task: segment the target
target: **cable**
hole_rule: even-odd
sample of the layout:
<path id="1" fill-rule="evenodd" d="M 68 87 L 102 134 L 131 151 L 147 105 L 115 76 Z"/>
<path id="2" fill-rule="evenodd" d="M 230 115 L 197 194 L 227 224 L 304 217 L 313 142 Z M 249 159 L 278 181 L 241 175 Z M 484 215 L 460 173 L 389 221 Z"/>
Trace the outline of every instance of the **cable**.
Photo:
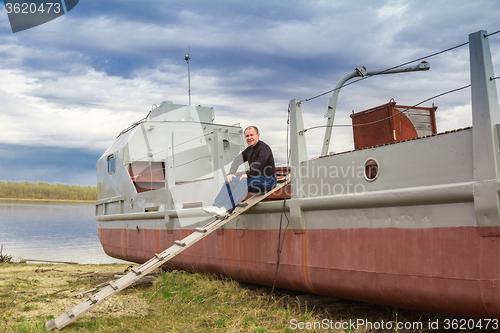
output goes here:
<path id="1" fill-rule="evenodd" d="M 122 131 L 117 137 L 118 137 L 134 128 L 142 123 L 144 123 L 149 116 L 151 112 L 150 110 L 148 114 L 146 117 L 145 117 L 134 123 L 127 128 Z M 179 123 L 184 121 L 174 120 L 162 120 L 160 121 L 156 121 L 159 123 Z M 212 123 L 199 121 L 199 122 L 196 123 L 203 124 L 213 125 L 213 121 Z M 235 125 L 231 125 L 229 126 L 225 126 L 228 127 L 232 127 Z"/>
<path id="2" fill-rule="evenodd" d="M 171 147 L 175 147 L 174 148 L 191 141 L 207 136 L 214 133 L 214 131 L 212 131 L 208 133 L 194 138 L 188 140 L 177 144 Z"/>
<path id="3" fill-rule="evenodd" d="M 134 158 L 133 162 L 145 162 L 150 161 L 151 157 L 158 154 L 166 151 L 166 149 L 165 149 L 155 152 L 151 152 L 152 154 L 150 157 L 150 155 L 138 158 Z"/>
<path id="4" fill-rule="evenodd" d="M 268 302 L 269 303 L 273 294 L 275 286 L 277 279 L 278 269 L 280 264 L 280 260 L 283 246 L 285 241 L 286 234 L 290 221 L 286 213 L 286 202 L 287 198 L 286 187 L 287 186 L 283 187 L 285 193 L 284 198 L 280 219 L 280 223 L 278 241 L 277 257 L 276 268 L 274 279 Z M 286 141 L 287 153 L 287 159 L 286 172 L 290 172 L 290 154 L 288 145 L 289 137 L 290 112 L 288 108 L 287 131 Z M 283 236 L 283 240 L 281 242 L 281 236 L 283 216 L 288 220 L 287 224 L 285 228 Z"/>
<path id="5" fill-rule="evenodd" d="M 196 161 L 204 158 L 209 158 L 212 156 L 210 155 L 205 155 L 207 156 L 202 156 L 195 159 L 182 164 L 172 166 L 175 167 L 173 168 L 183 166 Z"/>
<path id="6" fill-rule="evenodd" d="M 307 102 L 311 100 L 315 99 L 340 89 L 342 88 L 358 82 L 367 78 L 369 77 L 367 76 L 351 82 L 345 84 L 340 87 L 327 91 L 321 94 L 314 97 L 302 100 L 300 101 L 303 102 Z"/>
<path id="7" fill-rule="evenodd" d="M 120 137 L 123 134 L 129 131 L 137 126 L 143 122 L 148 118 L 151 113 L 152 110 L 150 110 L 147 115 L 147 116 L 141 119 L 130 126 L 124 130 L 120 132 L 118 136 L 116 137 Z"/>
<path id="8" fill-rule="evenodd" d="M 490 81 L 492 81 L 500 78 L 500 77 L 490 77 Z"/>
<path id="9" fill-rule="evenodd" d="M 396 116 L 409 110 L 428 101 L 441 96 L 464 89 L 465 89 L 471 86 L 471 84 L 465 86 L 448 91 L 439 94 L 424 100 L 408 108 L 388 117 L 375 121 L 367 123 L 361 124 L 346 124 L 330 125 L 326 125 L 314 126 L 303 130 L 303 131 L 299 132 L 299 134 L 304 133 L 309 130 L 312 129 L 322 128 L 327 127 L 353 127 L 370 125 L 376 123 L 381 122 Z"/>
<path id="10" fill-rule="evenodd" d="M 275 288 L 282 250 L 285 240 L 286 234 L 290 221 L 285 211 L 286 205 L 286 187 L 284 187 L 285 191 L 285 194 L 282 211 L 280 219 L 276 268 L 274 279 L 268 302 L 269 304 Z M 442 93 L 422 101 L 414 105 L 391 116 L 375 121 L 369 123 L 352 125 L 332 125 L 314 126 L 300 132 L 303 133 L 310 129 L 326 127 L 343 127 L 364 126 L 380 122 L 389 119 L 407 111 L 417 106 L 435 98 L 470 87 L 471 84 Z M 385 70 L 375 74 L 380 74 L 385 72 L 405 65 L 441 54 L 463 46 L 468 44 L 470 42 L 466 42 L 459 45 L 432 54 L 425 57 L 419 58 Z M 332 92 L 365 79 L 372 76 L 372 75 L 364 77 L 352 82 L 345 84 L 338 88 L 333 89 L 314 97 L 302 100 L 299 102 L 306 102 L 325 95 Z M 290 154 L 288 144 L 290 117 L 290 109 L 288 109 L 287 130 L 287 171 L 289 170 Z M 283 214 L 288 222 L 286 226 L 282 242 L 281 237 Z M 487 37 L 500 32 L 500 30 L 493 33 L 484 36 Z M 496 80 L 500 77 L 490 77 L 490 80 Z"/>
<path id="11" fill-rule="evenodd" d="M 378 73 L 358 79 L 358 80 L 348 83 L 345 84 L 340 87 L 333 89 L 321 94 L 314 97 L 302 100 L 301 99 L 301 103 L 302 101 L 306 102 L 317 98 L 323 96 L 336 90 L 338 90 L 349 85 L 356 83 L 362 80 L 366 79 L 375 75 L 381 74 L 387 71 L 400 67 L 407 65 L 414 62 L 419 61 L 430 58 L 437 55 L 441 54 L 466 45 L 470 43 L 469 42 L 465 42 L 465 43 L 460 44 L 438 52 L 431 54 L 430 55 L 413 60 L 404 63 L 384 70 Z"/>
<path id="12" fill-rule="evenodd" d="M 429 55 L 424 57 L 409 61 L 404 63 L 384 70 L 378 73 L 358 79 L 358 80 L 348 83 L 345 84 L 338 88 L 333 89 L 321 94 L 314 97 L 302 100 L 301 99 L 301 103 L 302 101 L 306 102 L 317 98 L 323 96 L 336 90 L 340 90 L 342 88 L 368 78 L 372 76 L 381 74 L 387 71 L 418 61 L 430 58 L 437 55 L 441 54 L 466 45 L 470 43 L 469 42 L 465 42 L 463 43 L 449 48 Z M 487 37 L 500 33 L 500 30 L 491 33 L 483 36 Z"/>
<path id="13" fill-rule="evenodd" d="M 492 33 L 485 35 L 485 37 L 488 37 L 498 33 L 500 33 L 500 30 L 499 30 L 497 31 L 496 31 Z"/>

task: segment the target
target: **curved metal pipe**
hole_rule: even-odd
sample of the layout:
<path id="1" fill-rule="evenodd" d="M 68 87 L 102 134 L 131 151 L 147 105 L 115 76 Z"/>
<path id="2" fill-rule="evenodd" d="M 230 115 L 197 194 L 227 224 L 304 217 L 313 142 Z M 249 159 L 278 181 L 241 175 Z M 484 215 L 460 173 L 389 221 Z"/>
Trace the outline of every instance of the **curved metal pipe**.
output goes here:
<path id="1" fill-rule="evenodd" d="M 399 73 L 415 71 L 430 70 L 430 64 L 424 61 L 417 65 L 383 69 L 378 69 L 366 70 L 366 68 L 362 66 L 357 67 L 356 70 L 346 75 L 339 80 L 332 95 L 329 100 L 327 112 L 324 116 L 328 118 L 322 150 L 321 156 L 327 155 L 331 136 L 332 129 L 339 93 L 342 86 L 349 80 L 355 77 L 360 76 L 365 77 L 377 75 Z"/>

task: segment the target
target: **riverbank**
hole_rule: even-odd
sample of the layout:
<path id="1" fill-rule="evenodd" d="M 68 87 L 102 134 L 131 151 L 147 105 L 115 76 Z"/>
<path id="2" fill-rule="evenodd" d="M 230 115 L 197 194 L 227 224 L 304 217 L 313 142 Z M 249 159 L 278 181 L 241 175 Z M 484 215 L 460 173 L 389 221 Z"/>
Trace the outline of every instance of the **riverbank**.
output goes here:
<path id="1" fill-rule="evenodd" d="M 38 332 L 45 331 L 45 322 L 59 315 L 82 301 L 75 296 L 106 281 L 115 280 L 114 275 L 123 273 L 128 266 L 123 264 L 79 265 L 72 265 L 22 264 L 0 264 L 0 313 L 2 313 L 0 332 Z M 142 292 L 151 286 L 138 286 L 128 289 L 111 299 L 85 316 L 74 328 L 68 328 L 69 332 L 85 323 L 92 326 L 92 319 L 103 318 L 132 317 L 144 317 L 151 311 L 151 307 L 142 296 Z"/>
<path id="2" fill-rule="evenodd" d="M 443 320 L 445 316 L 338 299 L 277 290 L 273 297 L 269 297 L 269 288 L 243 284 L 230 279 L 207 274 L 174 271 L 164 272 L 158 269 L 156 278 L 153 283 L 134 285 L 111 298 L 65 328 L 63 332 L 258 332 L 295 332 L 315 323 L 317 328 L 311 327 L 306 332 L 323 332 L 327 322 L 331 332 L 371 332 L 364 327 L 350 328 L 347 323 L 362 319 L 376 323 L 423 323 L 423 329 L 401 330 L 397 332 L 431 332 L 427 327 L 428 321 Z M 80 293 L 87 291 L 102 283 L 115 279 L 115 275 L 124 273 L 130 265 L 124 264 L 70 265 L 0 264 L 0 311 L 1 315 L 0 332 L 43 332 L 47 321 L 59 316 L 85 299 L 75 297 Z M 377 332 L 395 332 L 392 329 Z"/>
<path id="3" fill-rule="evenodd" d="M 17 182 L 9 181 L 0 181 L 0 198 L 25 199 L 60 200 L 95 201 L 97 198 L 97 187 L 87 186 L 70 185 L 58 183 L 39 182 L 21 181 Z"/>
<path id="4" fill-rule="evenodd" d="M 1 198 L 0 196 L 0 202 L 46 202 L 75 203 L 95 203 L 95 200 L 79 200 L 59 199 L 44 199 L 24 198 Z"/>

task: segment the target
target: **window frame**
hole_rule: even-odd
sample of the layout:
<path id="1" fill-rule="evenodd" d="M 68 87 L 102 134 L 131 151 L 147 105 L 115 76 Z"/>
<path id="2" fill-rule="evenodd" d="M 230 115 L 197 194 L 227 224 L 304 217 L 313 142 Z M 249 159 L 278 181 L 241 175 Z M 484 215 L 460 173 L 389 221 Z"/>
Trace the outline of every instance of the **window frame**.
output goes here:
<path id="1" fill-rule="evenodd" d="M 108 155 L 107 160 L 107 168 L 108 174 L 114 174 L 116 171 L 116 158 L 114 154 L 110 154 L 112 155 Z M 111 173 L 110 169 L 111 161 L 112 159 L 112 163 L 113 169 Z"/>

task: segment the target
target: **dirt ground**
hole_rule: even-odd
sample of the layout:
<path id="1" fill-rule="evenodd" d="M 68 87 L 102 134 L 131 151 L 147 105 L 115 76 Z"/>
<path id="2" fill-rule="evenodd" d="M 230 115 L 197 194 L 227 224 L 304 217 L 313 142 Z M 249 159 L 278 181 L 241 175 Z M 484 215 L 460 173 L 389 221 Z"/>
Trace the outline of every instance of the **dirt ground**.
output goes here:
<path id="1" fill-rule="evenodd" d="M 115 275 L 123 274 L 129 265 L 125 264 L 71 265 L 59 264 L 55 265 L 21 264 L 0 264 L 0 313 L 5 314 L 3 320 L 7 322 L 40 318 L 57 317 L 84 300 L 86 296 L 98 292 L 94 291 L 79 299 L 77 295 L 108 281 L 117 279 Z M 152 283 L 143 283 L 134 285 L 114 296 L 98 306 L 90 312 L 92 317 L 104 313 L 108 316 L 122 316 L 126 315 L 137 316 L 145 315 L 152 310 L 141 295 Z"/>

